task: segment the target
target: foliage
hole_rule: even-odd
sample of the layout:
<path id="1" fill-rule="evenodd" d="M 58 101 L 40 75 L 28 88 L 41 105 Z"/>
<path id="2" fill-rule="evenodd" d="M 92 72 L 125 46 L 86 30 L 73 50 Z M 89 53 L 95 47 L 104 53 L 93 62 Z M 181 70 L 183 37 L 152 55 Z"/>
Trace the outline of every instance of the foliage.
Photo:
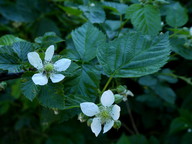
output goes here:
<path id="1" fill-rule="evenodd" d="M 191 74 L 192 46 L 192 22 L 189 16 L 192 15 L 192 1 L 144 0 L 70 0 L 0 0 L 0 7 L 0 119 L 0 144 L 23 144 L 27 143 L 42 144 L 85 144 L 89 143 L 94 144 L 106 143 L 113 144 L 191 144 L 192 130 L 192 92 L 191 88 L 192 84 Z M 102 117 L 107 116 L 102 111 L 102 105 L 99 104 L 101 95 L 109 89 L 115 94 L 115 101 L 121 108 L 121 114 L 118 123 L 114 120 L 113 127 L 120 130 L 112 129 L 105 134 L 100 133 L 97 138 L 90 130 L 89 124 L 92 119 L 87 121 L 88 126 L 84 123 L 80 123 L 77 118 L 81 113 L 80 104 L 84 102 L 90 102 L 98 104 Z M 63 58 L 71 59 L 72 63 L 67 70 L 59 72 L 65 76 L 64 80 L 57 83 L 48 82 L 48 84 L 43 86 L 37 85 L 33 82 L 32 77 L 38 71 L 28 62 L 28 52 L 37 52 L 42 60 L 44 59 L 46 50 L 50 45 L 54 45 L 55 49 L 55 53 L 52 60 L 53 63 Z M 38 70 L 44 74 L 48 74 L 46 70 Z M 88 117 L 78 118 L 86 121 Z M 105 112 L 109 112 L 107 106 Z M 124 100 L 128 98 L 128 102 Z M 135 97 L 128 97 L 132 95 Z"/>

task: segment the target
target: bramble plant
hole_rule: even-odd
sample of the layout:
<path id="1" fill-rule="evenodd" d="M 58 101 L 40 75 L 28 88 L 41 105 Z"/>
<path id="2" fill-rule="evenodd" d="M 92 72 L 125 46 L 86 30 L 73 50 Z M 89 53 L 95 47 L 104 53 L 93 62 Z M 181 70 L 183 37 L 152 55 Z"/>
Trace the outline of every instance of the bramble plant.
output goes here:
<path id="1" fill-rule="evenodd" d="M 189 17 L 192 13 L 192 1 L 148 0 L 54 0 L 0 0 L 0 7 L 0 120 L 1 134 L 0 143 L 21 144 L 29 143 L 40 144 L 85 144 L 89 143 L 94 144 L 106 143 L 115 144 L 191 144 L 192 130 L 192 92 L 191 88 L 192 84 L 190 71 L 192 64 L 192 22 Z"/>

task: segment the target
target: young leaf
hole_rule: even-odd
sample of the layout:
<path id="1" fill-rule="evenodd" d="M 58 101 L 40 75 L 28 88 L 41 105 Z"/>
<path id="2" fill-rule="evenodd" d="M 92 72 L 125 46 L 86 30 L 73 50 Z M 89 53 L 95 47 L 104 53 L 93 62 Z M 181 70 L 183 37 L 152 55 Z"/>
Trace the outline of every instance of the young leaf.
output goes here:
<path id="1" fill-rule="evenodd" d="M 91 60 L 96 57 L 96 55 L 97 45 L 98 45 L 104 41 L 105 41 L 106 38 L 104 34 L 101 32 L 90 23 L 87 23 L 85 24 L 74 31 L 72 33 L 72 38 L 75 45 L 75 48 L 78 54 L 83 61 L 87 62 Z"/>
<path id="2" fill-rule="evenodd" d="M 180 27 L 186 24 L 188 20 L 188 17 L 186 9 L 184 8 L 178 3 L 179 2 L 173 4 L 169 7 L 168 8 L 166 18 L 166 20 L 167 24 L 173 27 Z"/>
<path id="3" fill-rule="evenodd" d="M 97 56 L 100 63 L 103 67 L 105 74 L 109 76 L 109 75 L 115 77 L 138 77 L 150 74 L 156 72 L 165 64 L 168 59 L 168 56 L 170 52 L 170 48 L 168 36 L 167 34 L 159 35 L 161 36 L 152 37 L 135 32 L 129 32 L 128 34 L 122 37 L 108 43 L 104 43 L 98 47 L 98 51 Z"/>
<path id="4" fill-rule="evenodd" d="M 128 16 L 130 12 L 133 13 L 131 17 L 131 21 L 134 27 L 138 30 L 145 34 L 156 35 L 161 29 L 161 20 L 160 13 L 159 9 L 151 5 L 145 5 L 141 7 L 138 6 L 140 5 L 135 5 L 131 11 L 127 12 L 127 14 Z"/>

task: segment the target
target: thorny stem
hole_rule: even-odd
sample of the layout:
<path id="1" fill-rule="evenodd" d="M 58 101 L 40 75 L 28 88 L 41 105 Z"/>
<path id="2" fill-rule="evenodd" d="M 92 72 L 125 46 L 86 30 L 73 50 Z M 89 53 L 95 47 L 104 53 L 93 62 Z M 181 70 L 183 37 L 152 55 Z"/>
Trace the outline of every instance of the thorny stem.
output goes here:
<path id="1" fill-rule="evenodd" d="M 113 78 L 113 76 L 111 75 L 104 87 L 101 93 L 103 93 L 107 88 Z"/>
<path id="2" fill-rule="evenodd" d="M 139 134 L 139 132 L 134 121 L 131 111 L 128 101 L 126 101 L 126 105 L 129 116 L 134 130 L 136 134 Z"/>

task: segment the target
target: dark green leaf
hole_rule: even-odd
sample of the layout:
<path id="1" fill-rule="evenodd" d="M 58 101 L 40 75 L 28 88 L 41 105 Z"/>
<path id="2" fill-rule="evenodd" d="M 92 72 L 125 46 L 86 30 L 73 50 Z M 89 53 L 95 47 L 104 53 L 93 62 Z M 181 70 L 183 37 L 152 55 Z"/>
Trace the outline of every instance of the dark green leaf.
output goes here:
<path id="1" fill-rule="evenodd" d="M 178 3 L 175 3 L 169 6 L 167 11 L 166 20 L 167 24 L 173 27 L 180 27 L 186 24 L 188 20 L 188 17 L 186 9 L 184 8 L 177 2 Z"/>
<path id="2" fill-rule="evenodd" d="M 144 5 L 142 8 L 141 6 L 139 10 L 138 8 L 140 7 L 136 7 L 137 9 L 137 11 L 133 13 L 131 17 L 131 21 L 134 27 L 138 30 L 145 34 L 149 34 L 153 35 L 158 34 L 158 33 L 161 29 L 161 20 L 160 13 L 159 9 L 151 5 Z"/>
<path id="3" fill-rule="evenodd" d="M 6 46 L 4 45 L 11 45 L 16 42 L 23 41 L 25 41 L 21 39 L 17 37 L 16 37 L 13 35 L 5 35 L 1 37 L 0 38 L 0 47 L 2 45 Z"/>
<path id="4" fill-rule="evenodd" d="M 64 109 L 65 107 L 65 99 L 64 95 L 63 86 L 62 84 L 56 84 L 50 83 L 46 85 L 41 87 L 38 97 L 39 102 L 44 106 L 49 108 Z"/>
<path id="5" fill-rule="evenodd" d="M 80 69 L 75 73 L 78 74 L 73 77 L 66 79 L 65 86 L 65 90 L 67 94 L 69 94 L 71 95 L 67 97 L 68 101 L 70 101 L 70 103 L 77 104 L 78 104 L 85 101 L 94 101 L 97 96 L 99 87 L 100 75 L 99 69 L 94 66 L 85 64 L 87 65 L 82 65 L 81 69 Z"/>
<path id="6" fill-rule="evenodd" d="M 116 77 L 138 77 L 142 76 L 156 72 L 165 64 L 168 59 L 168 56 L 170 52 L 170 48 L 169 43 L 168 36 L 167 34 L 158 36 L 154 38 L 155 37 L 144 36 L 140 35 L 140 33 L 133 32 L 129 32 L 129 33 L 121 38 L 115 39 L 114 41 L 107 43 L 103 43 L 103 44 L 99 46 L 97 56 L 100 63 L 103 67 L 104 71 L 106 75 L 110 75 Z"/>
<path id="7" fill-rule="evenodd" d="M 84 14 L 91 23 L 103 23 L 105 19 L 105 13 L 103 9 L 101 7 L 95 6 L 91 7 L 93 6 L 82 6 L 78 7 L 83 11 Z"/>
<path id="8" fill-rule="evenodd" d="M 72 38 L 75 45 L 75 48 L 79 56 L 82 60 L 86 62 L 91 60 L 96 57 L 96 55 L 97 45 L 101 44 L 106 39 L 104 34 L 96 28 L 90 23 L 87 23 L 85 24 L 74 31 L 72 33 Z"/>

